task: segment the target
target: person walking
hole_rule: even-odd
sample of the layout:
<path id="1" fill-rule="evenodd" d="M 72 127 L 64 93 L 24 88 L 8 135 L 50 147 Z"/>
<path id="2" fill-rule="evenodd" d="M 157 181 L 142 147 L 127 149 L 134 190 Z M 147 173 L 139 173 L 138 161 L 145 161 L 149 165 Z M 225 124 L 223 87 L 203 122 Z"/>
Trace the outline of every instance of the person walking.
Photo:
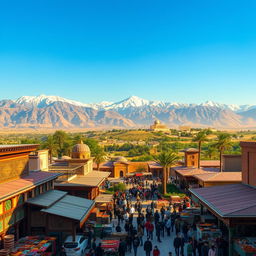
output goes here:
<path id="1" fill-rule="evenodd" d="M 157 246 L 155 246 L 153 252 L 153 256 L 160 256 L 160 252 Z"/>
<path id="2" fill-rule="evenodd" d="M 176 256 L 180 256 L 180 251 L 181 243 L 181 239 L 179 235 L 177 235 L 174 240 L 173 245 L 175 249 Z"/>
<path id="3" fill-rule="evenodd" d="M 126 242 L 122 239 L 121 238 L 118 250 L 119 254 L 119 256 L 125 256 L 126 250 Z"/>
<path id="4" fill-rule="evenodd" d="M 168 218 L 166 224 L 165 222 L 165 226 L 167 231 L 167 236 L 170 236 L 171 226 L 171 218 Z"/>
<path id="5" fill-rule="evenodd" d="M 180 250 L 181 256 L 184 256 L 184 247 L 186 242 L 184 237 L 181 233 L 180 239 L 181 237 L 181 245 Z"/>
<path id="6" fill-rule="evenodd" d="M 156 233 L 157 241 L 161 243 L 162 242 L 160 238 L 161 232 L 162 226 L 161 228 L 161 224 L 159 221 L 156 225 Z"/>
<path id="7" fill-rule="evenodd" d="M 192 256 L 193 252 L 193 248 L 191 242 L 191 240 L 190 240 L 187 246 L 187 256 Z"/>
<path id="8" fill-rule="evenodd" d="M 213 244 L 209 250 L 208 255 L 209 256 L 216 256 L 216 249 L 214 245 Z"/>
<path id="9" fill-rule="evenodd" d="M 138 228 L 138 234 L 137 232 L 138 236 L 138 237 L 140 241 L 140 246 L 143 246 L 143 241 L 144 231 L 141 225 L 139 225 Z"/>
<path id="10" fill-rule="evenodd" d="M 137 251 L 139 244 L 140 246 L 140 241 L 137 235 L 136 234 L 133 240 L 133 244 L 134 256 L 137 256 Z"/>
<path id="11" fill-rule="evenodd" d="M 147 221 L 147 223 L 145 225 L 147 233 L 147 237 L 151 239 L 152 240 L 153 240 L 153 236 L 154 226 L 150 221 Z"/>
<path id="12" fill-rule="evenodd" d="M 163 205 L 160 210 L 161 214 L 161 219 L 163 222 L 165 215 L 165 210 Z"/>
<path id="13" fill-rule="evenodd" d="M 193 256 L 196 256 L 197 245 L 198 243 L 194 236 L 192 238 L 192 244 L 193 252 Z"/>
<path id="14" fill-rule="evenodd" d="M 204 256 L 208 256 L 209 248 L 209 246 L 207 242 L 203 242 L 205 243 L 202 245 L 201 251 L 201 255 Z"/>
<path id="15" fill-rule="evenodd" d="M 146 252 L 146 256 L 150 256 L 152 249 L 152 243 L 149 239 L 149 238 L 145 241 L 144 246 L 144 251 Z"/>
<path id="16" fill-rule="evenodd" d="M 127 235 L 129 236 L 126 236 L 126 245 L 127 251 L 131 253 L 132 245 L 132 239 L 131 235 Z"/>
<path id="17" fill-rule="evenodd" d="M 153 223 L 150 223 L 149 228 L 149 236 L 152 241 L 153 239 L 153 235 L 154 227 Z"/>
<path id="18" fill-rule="evenodd" d="M 160 218 L 160 214 L 159 213 L 157 209 L 154 215 L 155 225 L 159 222 Z"/>
<path id="19" fill-rule="evenodd" d="M 176 236 L 179 232 L 180 234 L 181 227 L 180 229 L 181 223 L 181 222 L 179 218 L 176 218 L 175 222 L 175 226 Z"/>
<path id="20" fill-rule="evenodd" d="M 96 247 L 95 254 L 97 256 L 103 256 L 103 250 L 101 246 L 101 243 L 98 243 L 100 244 Z"/>

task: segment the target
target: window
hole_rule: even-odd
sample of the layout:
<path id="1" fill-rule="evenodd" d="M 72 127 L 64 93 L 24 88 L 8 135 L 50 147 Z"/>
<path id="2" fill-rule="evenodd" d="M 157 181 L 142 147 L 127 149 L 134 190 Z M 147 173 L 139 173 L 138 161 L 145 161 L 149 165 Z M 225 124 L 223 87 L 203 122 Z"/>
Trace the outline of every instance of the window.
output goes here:
<path id="1" fill-rule="evenodd" d="M 0 215 L 3 214 L 3 203 L 0 203 Z"/>
<path id="2" fill-rule="evenodd" d="M 18 209 L 17 208 L 16 215 L 16 222 L 22 220 L 24 217 L 24 208 L 22 207 Z"/>
<path id="3" fill-rule="evenodd" d="M 24 202 L 24 194 L 20 194 L 18 198 L 18 205 L 22 205 Z"/>
<path id="4" fill-rule="evenodd" d="M 14 224 L 14 219 L 15 219 L 13 214 L 9 214 L 11 215 L 6 216 L 4 220 L 4 223 L 5 229 Z"/>
<path id="5" fill-rule="evenodd" d="M 3 232 L 4 227 L 3 226 L 3 221 L 4 220 L 0 219 L 0 233 Z"/>
<path id="6" fill-rule="evenodd" d="M 5 202 L 5 211 L 8 211 L 12 209 L 12 200 L 11 199 L 6 201 Z"/>

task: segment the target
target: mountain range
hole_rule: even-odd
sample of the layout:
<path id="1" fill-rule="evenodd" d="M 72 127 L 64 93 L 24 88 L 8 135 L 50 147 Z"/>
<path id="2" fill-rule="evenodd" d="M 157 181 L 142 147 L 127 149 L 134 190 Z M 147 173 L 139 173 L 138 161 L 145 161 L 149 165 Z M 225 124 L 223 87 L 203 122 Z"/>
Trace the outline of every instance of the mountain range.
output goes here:
<path id="1" fill-rule="evenodd" d="M 83 103 L 56 96 L 50 96 L 42 95 L 38 96 L 23 96 L 16 100 L 0 100 L 0 128 L 64 128 L 68 129 L 77 128 L 147 128 L 156 118 L 171 128 L 175 128 L 180 125 L 189 125 L 195 127 L 213 127 L 222 129 L 226 128 L 247 129 L 252 129 L 256 128 L 256 105 L 235 105 L 221 104 L 210 101 L 199 104 L 187 104 L 171 102 L 152 101 L 133 96 L 118 102 Z"/>

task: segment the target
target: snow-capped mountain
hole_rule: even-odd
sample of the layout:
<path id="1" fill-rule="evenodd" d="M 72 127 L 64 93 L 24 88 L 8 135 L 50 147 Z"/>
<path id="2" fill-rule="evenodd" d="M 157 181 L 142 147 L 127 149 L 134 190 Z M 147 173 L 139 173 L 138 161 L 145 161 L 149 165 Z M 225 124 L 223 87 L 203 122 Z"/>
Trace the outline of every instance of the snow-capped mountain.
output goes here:
<path id="1" fill-rule="evenodd" d="M 228 104 L 222 104 L 211 101 L 207 101 L 204 103 L 199 104 L 202 106 L 219 107 L 217 108 L 227 109 L 231 110 L 235 112 L 239 112 L 248 111 L 248 110 L 256 108 L 256 106 L 254 105 L 244 105 Z"/>
<path id="2" fill-rule="evenodd" d="M 24 96 L 14 101 L 10 100 L 0 100 L 0 127 L 17 128 L 21 127 L 48 128 L 75 128 L 73 127 L 85 128 L 106 127 L 104 128 L 123 127 L 129 128 L 138 127 L 148 127 L 156 118 L 170 127 L 175 127 L 179 125 L 187 125 L 199 127 L 236 128 L 256 128 L 256 105 L 234 105 L 222 104 L 211 101 L 207 101 L 200 104 L 188 104 L 173 102 L 167 102 L 147 100 L 136 96 L 132 96 L 121 101 L 115 102 L 85 103 L 64 98 L 57 96 L 51 96 L 42 95 L 38 96 Z"/>
<path id="3" fill-rule="evenodd" d="M 75 106 L 91 108 L 96 109 L 106 109 L 104 108 L 110 105 L 114 103 L 113 102 L 103 101 L 103 102 L 92 104 L 94 103 L 88 103 L 88 104 L 73 100 L 72 100 L 57 96 L 52 96 L 40 95 L 38 96 L 23 96 L 17 99 L 15 102 L 19 104 L 30 105 L 35 107 L 42 108 L 46 107 L 56 102 L 62 102 L 70 104 Z"/>
<path id="4" fill-rule="evenodd" d="M 90 104 L 85 104 L 77 101 L 71 100 L 57 96 L 52 96 L 41 95 L 37 96 L 23 96 L 19 98 L 15 101 L 16 103 L 21 104 L 31 105 L 35 107 L 42 108 L 46 107 L 55 102 L 64 102 L 72 105 L 79 106 L 87 107 L 91 107 Z"/>
<path id="5" fill-rule="evenodd" d="M 176 108 L 194 106 L 198 104 L 186 104 L 182 103 L 172 102 L 152 101 L 135 96 L 132 96 L 121 101 L 115 102 L 104 101 L 99 103 L 83 103 L 78 101 L 72 100 L 57 96 L 52 96 L 40 95 L 38 96 L 23 96 L 14 101 L 15 103 L 22 104 L 29 106 L 29 105 L 40 108 L 43 108 L 50 105 L 55 102 L 62 102 L 77 106 L 91 108 L 99 110 L 100 109 L 109 110 L 113 110 L 122 109 L 122 110 L 130 108 L 140 108 L 148 106 L 152 107 L 171 108 Z M 201 106 L 206 107 L 215 107 L 223 109 L 228 109 L 238 113 L 241 112 L 250 110 L 256 108 L 256 105 L 248 105 L 222 104 L 211 101 L 207 101 L 197 105 Z"/>

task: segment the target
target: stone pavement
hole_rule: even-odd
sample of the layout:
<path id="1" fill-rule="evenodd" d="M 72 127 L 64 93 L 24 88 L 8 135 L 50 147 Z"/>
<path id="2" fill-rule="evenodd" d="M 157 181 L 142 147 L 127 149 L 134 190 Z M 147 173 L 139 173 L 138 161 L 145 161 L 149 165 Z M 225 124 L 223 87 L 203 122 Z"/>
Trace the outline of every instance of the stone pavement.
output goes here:
<path id="1" fill-rule="evenodd" d="M 173 245 L 173 241 L 176 235 L 175 232 L 172 232 L 170 237 L 167 236 L 166 231 L 164 237 L 161 236 L 161 243 L 157 241 L 157 238 L 154 229 L 154 234 L 152 242 L 153 248 L 155 247 L 153 246 L 157 246 L 160 251 L 160 256 L 168 256 L 171 251 L 173 256 L 175 255 L 175 251 Z M 142 256 L 146 255 L 146 254 L 142 245 L 138 247 L 137 256 Z M 144 214 L 146 208 L 152 201 L 145 201 L 141 204 L 143 204 L 143 208 Z M 137 222 L 136 217 L 137 219 L 137 214 L 135 214 L 133 220 L 133 224 L 136 228 L 137 226 Z M 130 252 L 126 253 L 126 256 L 134 256 L 134 252 L 132 248 L 131 254 Z M 146 231 L 145 229 L 145 233 L 143 239 L 143 243 L 147 240 Z M 122 230 L 124 230 L 123 225 L 122 226 Z M 136 202 L 133 202 L 133 206 L 134 204 Z M 152 253 L 151 253 L 151 256 L 154 254 Z"/>

